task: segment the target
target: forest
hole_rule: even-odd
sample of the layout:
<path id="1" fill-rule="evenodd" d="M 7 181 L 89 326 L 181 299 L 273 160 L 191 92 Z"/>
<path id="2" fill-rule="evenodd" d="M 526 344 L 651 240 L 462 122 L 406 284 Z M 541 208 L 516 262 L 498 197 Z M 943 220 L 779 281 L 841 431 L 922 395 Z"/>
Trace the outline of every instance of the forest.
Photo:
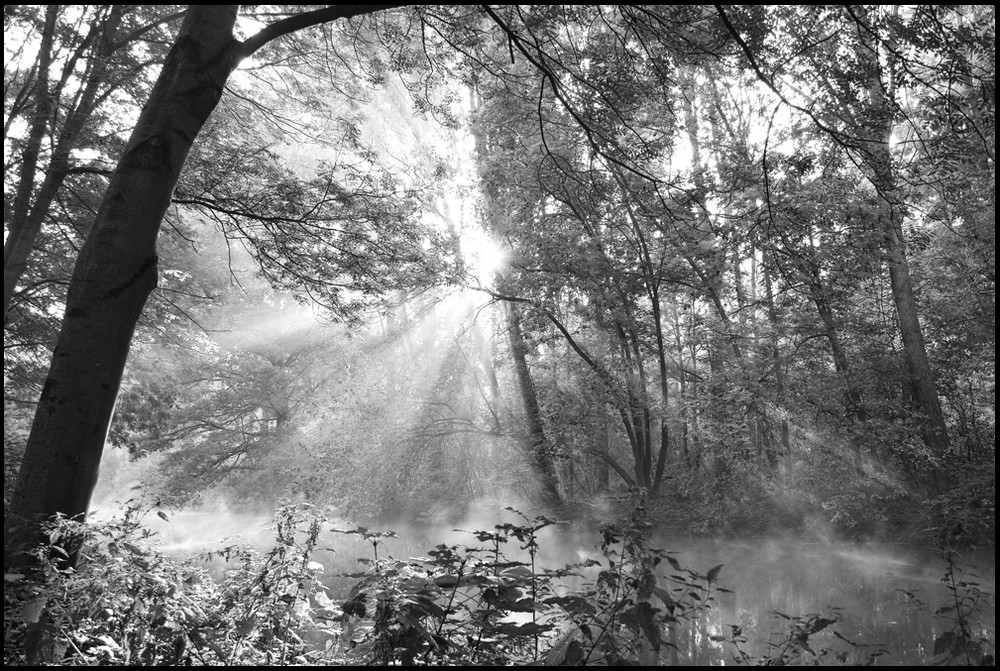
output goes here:
<path id="1" fill-rule="evenodd" d="M 5 665 L 561 665 L 994 664 L 995 616 L 995 8 L 987 5 L 356 5 L 330 6 L 6 5 L 5 13 L 4 402 Z"/>

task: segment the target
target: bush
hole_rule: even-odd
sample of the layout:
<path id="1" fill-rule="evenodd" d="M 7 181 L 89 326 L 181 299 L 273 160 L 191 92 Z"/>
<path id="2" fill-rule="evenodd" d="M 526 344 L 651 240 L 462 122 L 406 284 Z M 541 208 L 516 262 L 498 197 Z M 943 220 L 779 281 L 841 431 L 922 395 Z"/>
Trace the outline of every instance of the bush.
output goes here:
<path id="1" fill-rule="evenodd" d="M 317 510 L 303 504 L 278 508 L 274 521 L 276 544 L 267 554 L 234 546 L 221 552 L 229 568 L 218 583 L 201 567 L 165 556 L 154 549 L 134 507 L 120 520 L 85 527 L 59 518 L 48 529 L 50 544 L 39 549 L 35 569 L 5 575 L 6 664 L 133 665 L 471 664 L 657 664 L 666 651 L 671 627 L 709 607 L 711 586 L 721 567 L 702 575 L 682 568 L 668 552 L 648 546 L 644 511 L 638 505 L 626 524 L 607 527 L 601 531 L 600 558 L 552 570 L 538 566 L 538 531 L 556 522 L 544 517 L 530 518 L 510 508 L 519 522 L 499 524 L 489 531 L 469 531 L 471 545 L 439 545 L 422 557 L 402 561 L 379 554 L 385 540 L 395 535 L 359 527 L 335 532 L 360 535 L 373 549 L 365 571 L 351 576 L 357 583 L 344 601 L 333 600 L 322 583 L 322 567 L 314 558 L 320 542 L 323 519 Z M 85 538 L 77 568 L 68 568 L 65 540 Z M 520 553 L 522 560 L 508 558 L 510 551 Z"/>
<path id="2" fill-rule="evenodd" d="M 46 529 L 51 544 L 37 550 L 35 567 L 23 572 L 5 574 L 5 663 L 10 664 L 116 665 L 245 664 L 277 665 L 308 661 L 301 633 L 323 626 L 312 617 L 311 598 L 323 588 L 318 579 L 322 567 L 312 560 L 320 527 L 320 517 L 308 506 L 279 507 L 274 524 L 277 544 L 265 555 L 246 548 L 229 548 L 223 552 L 236 565 L 219 584 L 201 566 L 167 557 L 151 547 L 149 532 L 140 527 L 141 511 L 132 506 L 123 519 L 86 526 L 59 517 Z M 66 540 L 84 539 L 83 549 L 75 568 L 69 566 Z"/>

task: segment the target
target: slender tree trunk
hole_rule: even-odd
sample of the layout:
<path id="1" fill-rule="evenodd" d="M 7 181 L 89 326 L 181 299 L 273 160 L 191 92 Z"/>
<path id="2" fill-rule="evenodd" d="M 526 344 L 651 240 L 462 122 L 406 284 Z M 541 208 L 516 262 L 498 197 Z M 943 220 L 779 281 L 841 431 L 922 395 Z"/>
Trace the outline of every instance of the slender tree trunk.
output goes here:
<path id="1" fill-rule="evenodd" d="M 886 220 L 887 254 L 893 298 L 896 309 L 906 362 L 914 397 L 925 419 L 924 439 L 937 455 L 942 454 L 949 448 L 949 438 L 932 370 L 927 355 L 911 280 L 907 258 L 896 206 L 889 205 Z"/>
<path id="2" fill-rule="evenodd" d="M 559 490 L 554 461 L 551 454 L 551 447 L 545 433 L 542 415 L 536 392 L 526 360 L 526 345 L 523 338 L 517 306 L 508 302 L 507 307 L 509 340 L 518 387 L 521 395 L 527 425 L 528 451 L 529 460 L 542 488 L 542 505 L 553 511 L 558 510 L 563 503 Z"/>
<path id="3" fill-rule="evenodd" d="M 689 427 L 689 414 L 688 403 L 689 393 L 686 368 L 684 361 L 684 344 L 676 295 L 669 303 L 670 307 L 674 342 L 673 351 L 679 366 L 678 382 L 679 386 L 679 416 L 681 431 L 679 448 L 681 460 L 685 468 L 692 468 L 693 464 L 691 457 Z"/>
<path id="4" fill-rule="evenodd" d="M 924 440 L 934 453 L 940 455 L 947 451 L 950 443 L 933 373 L 927 355 L 913 290 L 902 226 L 905 206 L 898 184 L 890 150 L 893 127 L 895 86 L 894 73 L 894 50 L 875 43 L 868 53 L 873 65 L 873 79 L 868 88 L 873 111 L 881 123 L 872 141 L 867 143 L 864 157 L 872 173 L 872 180 L 880 198 L 879 216 L 885 240 L 886 259 L 888 264 L 892 291 L 906 363 L 914 398 L 924 417 Z M 884 71 L 877 60 L 883 55 L 887 55 L 886 82 L 879 75 Z M 943 485 L 941 474 L 936 471 L 935 478 L 937 486 Z M 868 21 L 863 9 L 859 19 L 864 25 Z"/>
<path id="5" fill-rule="evenodd" d="M 640 482 L 645 481 L 653 494 L 658 494 L 661 485 L 670 449 L 668 416 L 669 410 L 669 386 L 660 297 L 660 280 L 647 237 L 638 215 L 630 204 L 626 210 L 632 227 L 633 241 L 632 245 L 640 260 L 647 297 L 649 298 L 652 312 L 652 322 L 656 343 L 656 358 L 659 376 L 661 409 L 660 414 L 660 432 L 659 448 L 654 471 L 652 455 L 652 432 L 649 423 L 649 402 L 645 400 L 646 386 L 637 337 L 632 339 L 635 344 L 634 355 L 639 367 L 643 404 L 647 424 L 646 433 L 646 442 L 643 458 L 644 472 Z M 627 182 L 619 169 L 613 169 L 613 174 L 623 193 L 628 193 Z"/>
<path id="6" fill-rule="evenodd" d="M 489 397 L 488 408 L 491 414 L 494 428 L 499 432 L 502 428 L 504 423 L 503 418 L 507 416 L 507 412 L 501 392 L 500 385 L 493 362 L 493 339 L 484 335 L 480 326 L 475 319 L 471 319 L 471 330 L 479 361 L 489 389 Z"/>
<path id="7" fill-rule="evenodd" d="M 35 104 L 27 140 L 21 156 L 20 177 L 10 216 L 4 215 L 8 235 L 4 245 L 4 321 L 18 280 L 23 272 L 34 238 L 28 229 L 27 222 L 32 196 L 35 190 L 35 179 L 41 147 L 52 112 L 52 102 L 49 87 L 49 72 L 51 61 L 56 19 L 59 11 L 59 5 L 47 5 L 39 49 L 37 73 L 34 90 Z M 29 238 L 26 249 L 23 241 Z"/>
<path id="8" fill-rule="evenodd" d="M 604 453 L 610 455 L 612 444 L 612 433 L 611 429 L 612 419 L 605 413 L 603 413 L 600 420 L 600 431 L 597 443 L 601 445 Z M 610 470 L 608 462 L 604 459 L 600 459 L 597 464 L 598 472 L 597 476 L 600 489 L 601 492 L 607 492 L 610 482 Z"/>
<path id="9" fill-rule="evenodd" d="M 653 478 L 652 465 L 652 428 L 649 401 L 646 393 L 647 387 L 645 368 L 639 347 L 638 339 L 633 329 L 627 333 L 621 320 L 614 323 L 614 335 L 617 339 L 622 356 L 625 375 L 624 393 L 625 407 L 621 412 L 633 455 L 633 471 L 636 486 L 648 489 L 652 487 Z M 630 309 L 626 309 L 628 313 L 625 321 L 630 327 L 636 324 Z"/>
<path id="10" fill-rule="evenodd" d="M 70 172 L 72 151 L 76 148 L 81 134 L 97 107 L 113 92 L 127 83 L 122 79 L 110 85 L 107 79 L 108 66 L 116 50 L 131 48 L 128 41 L 119 45 L 116 40 L 126 6 L 113 5 L 107 12 L 107 16 L 92 26 L 90 32 L 65 65 L 64 71 L 74 71 L 85 49 L 91 49 L 82 77 L 86 80 L 83 88 L 72 97 L 71 101 L 58 104 L 69 108 L 64 110 L 65 120 L 58 130 L 54 127 L 51 132 L 56 136 L 44 177 L 29 208 L 16 207 L 8 224 L 10 234 L 5 243 L 4 266 L 4 317 L 6 321 L 13 295 L 21 278 L 28 267 L 29 260 L 44 222 L 60 189 Z M 48 107 L 62 97 L 67 79 L 65 75 L 47 97 Z M 46 121 L 57 127 L 57 115 L 50 115 Z"/>
<path id="11" fill-rule="evenodd" d="M 786 487 L 790 484 L 792 465 L 792 456 L 789 441 L 789 430 L 785 407 L 786 388 L 785 377 L 780 355 L 779 337 L 780 321 L 774 299 L 773 288 L 770 273 L 770 269 L 765 263 L 762 269 L 764 278 L 765 298 L 768 320 L 771 328 L 770 341 L 770 358 L 776 385 L 776 400 L 778 405 L 783 411 L 780 425 L 781 439 L 781 451 L 784 458 L 784 475 L 783 480 Z"/>
<path id="12" fill-rule="evenodd" d="M 824 327 L 824 333 L 830 346 L 836 372 L 845 386 L 844 393 L 844 403 L 847 417 L 857 423 L 867 422 L 868 415 L 863 403 L 860 391 L 854 381 L 849 360 L 841 339 L 837 321 L 828 297 L 828 292 L 821 279 L 818 265 L 813 263 L 807 268 L 802 268 L 807 275 L 810 293 Z M 849 440 L 855 467 L 862 468 L 862 448 L 857 436 L 851 436 Z"/>
<path id="13" fill-rule="evenodd" d="M 659 493 L 662 484 L 670 446 L 670 435 L 668 419 L 669 405 L 669 391 L 668 372 L 659 293 L 654 284 L 650 290 L 653 312 L 653 319 L 657 350 L 656 349 L 660 385 L 661 403 L 660 432 L 660 447 L 652 483 L 652 490 L 654 494 Z"/>

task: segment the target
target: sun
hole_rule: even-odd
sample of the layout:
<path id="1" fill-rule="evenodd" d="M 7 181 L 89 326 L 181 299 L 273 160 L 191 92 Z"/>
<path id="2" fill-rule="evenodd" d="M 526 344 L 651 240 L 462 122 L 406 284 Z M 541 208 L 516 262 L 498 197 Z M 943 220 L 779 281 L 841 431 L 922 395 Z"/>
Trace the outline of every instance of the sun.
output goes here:
<path id="1" fill-rule="evenodd" d="M 477 226 L 466 226 L 461 230 L 460 239 L 461 252 L 467 275 L 470 281 L 482 287 L 492 286 L 498 273 L 502 272 L 506 267 L 509 259 L 506 250 L 497 240 Z"/>

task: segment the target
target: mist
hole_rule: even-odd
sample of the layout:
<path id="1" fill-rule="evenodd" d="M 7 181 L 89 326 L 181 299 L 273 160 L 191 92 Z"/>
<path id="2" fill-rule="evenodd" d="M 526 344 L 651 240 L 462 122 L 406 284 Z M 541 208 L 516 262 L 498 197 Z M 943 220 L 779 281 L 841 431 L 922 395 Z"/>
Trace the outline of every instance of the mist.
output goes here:
<path id="1" fill-rule="evenodd" d="M 603 463 L 575 452 L 597 437 L 610 447 L 623 438 L 606 416 L 597 418 L 562 408 L 571 423 L 553 435 L 564 451 L 554 471 L 564 484 L 564 506 L 556 513 L 538 506 L 540 486 L 525 445 L 506 357 L 506 320 L 503 310 L 476 291 L 454 291 L 434 298 L 400 302 L 359 329 L 321 323 L 310 311 L 287 302 L 228 315 L 198 349 L 222 360 L 224 367 L 245 379 L 237 396 L 202 390 L 189 401 L 176 397 L 176 421 L 196 428 L 175 434 L 165 448 L 137 457 L 124 448 L 106 449 L 90 516 L 98 522 L 133 507 L 157 552 L 207 568 L 220 581 L 233 569 L 227 548 L 242 547 L 266 554 L 275 546 L 274 508 L 301 505 L 323 514 L 323 529 L 314 554 L 329 599 L 346 601 L 374 561 L 429 562 L 428 553 L 439 547 L 480 548 L 477 561 L 489 562 L 498 548 L 508 561 L 538 570 L 567 570 L 552 585 L 553 594 L 569 594 L 593 584 L 625 548 L 607 542 L 606 530 L 639 534 L 643 547 L 662 549 L 682 568 L 684 580 L 703 581 L 713 567 L 721 567 L 705 585 L 704 609 L 679 621 L 672 632 L 670 660 L 707 664 L 765 659 L 810 618 L 828 618 L 837 625 L 816 635 L 821 645 L 858 663 L 880 658 L 883 645 L 893 664 L 929 662 L 926 647 L 948 620 L 934 613 L 954 593 L 941 583 L 950 566 L 977 586 L 977 636 L 990 637 L 995 616 L 993 554 L 967 550 L 949 557 L 929 545 L 878 540 L 884 529 L 870 527 L 861 534 L 843 534 L 843 527 L 813 511 L 794 525 L 779 516 L 802 501 L 794 491 L 776 487 L 728 518 L 702 503 L 692 507 L 681 498 L 655 498 L 615 480 Z M 216 416 L 236 401 L 249 401 L 248 427 L 267 427 L 262 439 L 250 430 L 220 429 Z M 779 519 L 738 532 L 738 518 L 752 519 L 756 509 L 778 511 Z M 802 429 L 803 453 L 830 436 Z M 529 547 L 509 529 L 540 526 Z M 554 413 L 568 390 L 540 398 Z M 567 365 L 563 387 L 586 379 Z M 664 585 L 678 585 L 677 572 L 659 570 Z M 505 539 L 497 547 L 476 537 L 485 532 Z M 181 364 L 178 374 L 200 368 Z M 709 513 L 721 524 L 711 529 Z"/>
<path id="2" fill-rule="evenodd" d="M 145 5 L 20 5 L 5 15 L 8 215 L 5 219 L 5 502 L 8 662 L 197 665 L 346 664 L 992 664 L 995 644 L 995 13 L 991 6 L 663 5 L 415 5 L 273 12 L 249 4 L 230 11 Z M 192 71 L 172 64 L 224 46 L 228 55 L 182 86 Z"/>
<path id="3" fill-rule="evenodd" d="M 925 664 L 938 658 L 928 652 L 927 645 L 951 625 L 947 613 L 956 595 L 968 598 L 968 590 L 950 590 L 946 578 L 953 570 L 953 582 L 974 586 L 976 599 L 971 635 L 989 640 L 995 625 L 995 563 L 993 551 L 968 550 L 946 554 L 932 548 L 900 543 L 855 542 L 827 537 L 798 541 L 787 534 L 741 538 L 682 534 L 653 527 L 639 534 L 644 546 L 666 550 L 680 565 L 683 580 L 664 563 L 658 573 L 664 586 L 702 578 L 714 567 L 722 567 L 703 595 L 705 608 L 678 621 L 671 631 L 669 661 L 694 665 L 715 665 L 772 658 L 800 624 L 828 617 L 835 625 L 813 635 L 809 644 L 843 663 Z M 324 516 L 323 531 L 313 556 L 330 600 L 347 602 L 359 581 L 358 575 L 372 572 L 372 561 L 418 565 L 429 562 L 428 552 L 441 547 L 480 548 L 480 561 L 492 562 L 495 546 L 476 537 L 479 531 L 503 535 L 504 526 L 543 526 L 532 537 L 538 543 L 535 557 L 517 537 L 508 536 L 498 545 L 504 559 L 538 571 L 571 568 L 569 574 L 552 581 L 553 594 L 571 594 L 591 584 L 625 546 L 612 544 L 602 549 L 602 535 L 594 519 L 552 521 L 531 515 L 529 504 L 511 511 L 498 500 L 472 502 L 466 517 L 451 523 L 385 519 L 370 527 L 332 515 Z M 217 495 L 178 510 L 134 500 L 132 506 L 146 506 L 142 526 L 154 533 L 149 544 L 165 555 L 206 568 L 219 581 L 233 568 L 224 558 L 232 547 L 249 547 L 262 554 L 273 550 L 275 539 L 272 517 L 258 510 L 231 505 Z M 604 526 L 621 532 L 629 527 L 628 519 L 604 519 Z M 360 528 L 379 536 L 375 545 L 356 531 Z M 525 624 L 530 617 L 515 612 L 508 621 Z M 100 510 L 99 519 L 115 508 L 110 505 Z"/>

